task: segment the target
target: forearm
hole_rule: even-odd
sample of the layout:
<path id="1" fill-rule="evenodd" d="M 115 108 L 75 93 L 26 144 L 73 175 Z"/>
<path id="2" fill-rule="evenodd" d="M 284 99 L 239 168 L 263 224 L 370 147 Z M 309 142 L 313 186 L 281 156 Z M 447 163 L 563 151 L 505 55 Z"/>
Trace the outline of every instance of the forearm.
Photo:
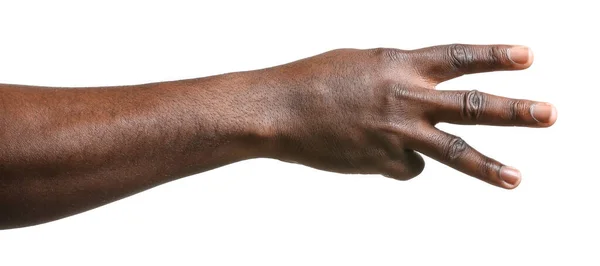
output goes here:
<path id="1" fill-rule="evenodd" d="M 245 72 L 196 79 L 119 87 L 75 88 L 58 88 L 0 85 L 1 116 L 0 121 L 0 229 L 36 224 L 60 218 L 102 205 L 165 182 L 237 161 L 267 155 L 271 145 L 270 141 L 274 120 L 267 117 L 267 110 L 277 103 L 269 103 L 269 84 L 260 83 L 260 74 Z"/>
<path id="2" fill-rule="evenodd" d="M 485 182 L 507 189 L 517 188 L 522 179 L 518 170 L 484 155 L 460 138 L 435 127 L 438 123 L 539 127 L 551 127 L 557 119 L 556 109 L 549 103 L 501 97 L 476 91 L 436 91 L 436 84 L 467 74 L 504 70 L 520 70 L 528 68 L 533 61 L 531 50 L 523 46 L 454 44 L 411 50 L 387 49 L 339 49 L 276 67 L 197 79 L 132 86 L 99 88 L 52 88 L 0 85 L 0 229 L 41 223 L 96 207 L 168 181 L 248 158 L 267 157 L 298 163 L 322 170 L 358 174 L 380 174 L 399 180 L 408 180 L 420 174 L 425 165 L 421 153 Z"/>

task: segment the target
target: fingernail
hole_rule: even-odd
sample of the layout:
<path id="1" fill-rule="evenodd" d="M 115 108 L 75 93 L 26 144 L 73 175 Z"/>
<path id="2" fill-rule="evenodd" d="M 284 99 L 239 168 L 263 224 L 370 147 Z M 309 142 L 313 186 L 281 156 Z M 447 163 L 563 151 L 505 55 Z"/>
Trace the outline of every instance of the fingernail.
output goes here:
<path id="1" fill-rule="evenodd" d="M 517 46 L 509 49 L 508 52 L 509 59 L 514 63 L 519 64 L 526 64 L 529 60 L 531 56 L 531 51 L 532 50 L 527 47 L 523 46 Z"/>
<path id="2" fill-rule="evenodd" d="M 505 182 L 513 186 L 515 186 L 519 184 L 521 178 L 521 174 L 520 171 L 512 167 L 508 166 L 503 166 L 500 171 L 500 178 Z"/>
<path id="3" fill-rule="evenodd" d="M 553 105 L 546 103 L 537 103 L 533 105 L 532 106 L 530 111 L 532 116 L 537 122 L 544 123 L 550 123 L 556 116 L 556 109 Z"/>

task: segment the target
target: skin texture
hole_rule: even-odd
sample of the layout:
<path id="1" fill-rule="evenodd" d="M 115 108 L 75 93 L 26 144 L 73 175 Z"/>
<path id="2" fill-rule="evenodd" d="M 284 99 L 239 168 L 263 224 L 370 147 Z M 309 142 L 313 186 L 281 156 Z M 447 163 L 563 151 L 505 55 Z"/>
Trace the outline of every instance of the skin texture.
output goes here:
<path id="1" fill-rule="evenodd" d="M 303 164 L 314 168 L 344 173 L 381 174 L 399 180 L 406 180 L 418 175 L 425 165 L 419 152 L 493 185 L 508 189 L 518 186 L 521 179 L 519 171 L 479 153 L 460 138 L 436 129 L 439 122 L 509 126 L 548 127 L 556 121 L 556 108 L 546 103 L 505 98 L 474 91 L 437 91 L 434 87 L 441 82 L 466 74 L 490 71 L 526 69 L 534 61 L 531 51 L 527 47 L 503 45 L 479 46 L 454 44 L 413 50 L 383 49 L 339 49 L 277 67 L 194 79 L 120 87 L 58 88 L 17 85 L 0 85 L 0 221 L 1 229 L 33 225 L 54 220 L 88 210 L 173 180 L 242 160 L 262 157 Z"/>

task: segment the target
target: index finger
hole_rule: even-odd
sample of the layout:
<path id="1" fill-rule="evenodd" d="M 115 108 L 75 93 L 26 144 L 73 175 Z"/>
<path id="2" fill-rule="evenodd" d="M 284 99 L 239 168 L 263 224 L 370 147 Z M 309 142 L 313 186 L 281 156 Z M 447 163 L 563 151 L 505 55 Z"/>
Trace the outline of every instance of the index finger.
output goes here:
<path id="1" fill-rule="evenodd" d="M 415 50 L 410 52 L 416 62 L 417 66 L 421 72 L 436 82 L 441 82 L 467 74 L 496 71 L 509 70 L 520 70 L 528 68 L 533 62 L 533 54 L 530 48 L 525 46 L 509 45 L 480 45 L 453 44 L 449 45 L 434 46 Z"/>

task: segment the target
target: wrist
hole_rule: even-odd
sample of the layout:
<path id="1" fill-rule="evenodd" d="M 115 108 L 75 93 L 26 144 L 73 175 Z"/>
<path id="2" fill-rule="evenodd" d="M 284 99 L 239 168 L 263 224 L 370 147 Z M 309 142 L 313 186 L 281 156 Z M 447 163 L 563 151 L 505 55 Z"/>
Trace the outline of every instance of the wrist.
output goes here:
<path id="1" fill-rule="evenodd" d="M 290 121 L 286 98 L 286 92 L 281 83 L 281 79 L 276 77 L 274 71 L 265 70 L 258 70 L 225 74 L 223 76 L 228 96 L 225 102 L 224 114 L 225 121 L 220 121 L 224 128 L 231 128 L 235 137 L 239 141 L 244 159 L 264 157 L 269 158 L 277 158 L 282 137 L 285 133 L 286 124 Z"/>

